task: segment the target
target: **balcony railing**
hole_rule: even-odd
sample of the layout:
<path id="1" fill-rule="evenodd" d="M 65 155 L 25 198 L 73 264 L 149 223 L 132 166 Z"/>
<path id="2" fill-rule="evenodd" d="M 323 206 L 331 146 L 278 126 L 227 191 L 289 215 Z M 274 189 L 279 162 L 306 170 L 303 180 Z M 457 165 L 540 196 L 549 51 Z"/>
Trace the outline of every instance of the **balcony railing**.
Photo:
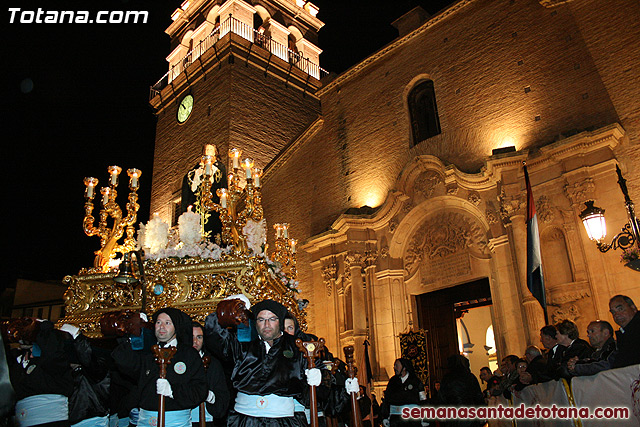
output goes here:
<path id="1" fill-rule="evenodd" d="M 225 36 L 229 32 L 236 34 L 253 43 L 265 49 L 285 61 L 290 63 L 318 80 L 328 74 L 328 72 L 299 53 L 294 51 L 283 45 L 274 41 L 270 36 L 266 36 L 240 21 L 232 17 L 229 17 L 175 64 L 171 68 L 163 77 L 150 88 L 150 99 L 154 98 L 162 90 L 203 54 L 214 46 L 220 38 Z"/>

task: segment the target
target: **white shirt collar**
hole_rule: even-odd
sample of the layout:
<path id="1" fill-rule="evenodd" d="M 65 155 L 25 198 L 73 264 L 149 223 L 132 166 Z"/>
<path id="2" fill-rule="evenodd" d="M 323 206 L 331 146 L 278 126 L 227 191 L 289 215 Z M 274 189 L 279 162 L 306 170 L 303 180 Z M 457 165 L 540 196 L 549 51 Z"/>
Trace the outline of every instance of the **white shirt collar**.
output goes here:
<path id="1" fill-rule="evenodd" d="M 168 347 L 172 346 L 177 347 L 178 343 L 177 338 L 174 337 L 174 338 L 166 343 L 159 343 L 164 347 Z"/>
<path id="2" fill-rule="evenodd" d="M 409 377 L 409 373 L 406 373 L 405 375 L 401 377 L 401 380 L 403 384 L 407 379 Z"/>

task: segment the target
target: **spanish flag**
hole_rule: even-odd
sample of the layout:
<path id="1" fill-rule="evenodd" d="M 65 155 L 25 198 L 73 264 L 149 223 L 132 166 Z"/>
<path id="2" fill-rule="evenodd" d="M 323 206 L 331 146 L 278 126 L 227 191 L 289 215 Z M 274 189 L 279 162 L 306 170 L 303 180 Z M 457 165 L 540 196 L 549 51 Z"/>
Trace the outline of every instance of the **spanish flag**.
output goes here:
<path id="1" fill-rule="evenodd" d="M 545 315 L 545 322 L 547 319 L 547 312 L 545 291 L 541 260 L 540 243 L 537 218 L 532 190 L 526 165 L 523 165 L 526 186 L 527 198 L 527 215 L 526 219 L 527 233 L 527 285 L 533 296 L 538 300 L 544 311 Z"/>

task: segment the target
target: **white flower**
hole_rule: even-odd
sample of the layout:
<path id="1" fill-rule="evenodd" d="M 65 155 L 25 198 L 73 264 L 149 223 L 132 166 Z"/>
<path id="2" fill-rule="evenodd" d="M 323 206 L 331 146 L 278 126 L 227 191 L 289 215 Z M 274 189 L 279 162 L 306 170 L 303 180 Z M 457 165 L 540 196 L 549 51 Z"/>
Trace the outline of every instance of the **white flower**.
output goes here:
<path id="1" fill-rule="evenodd" d="M 267 235 L 266 219 L 263 218 L 261 221 L 257 222 L 253 220 L 249 219 L 243 229 L 243 233 L 247 238 L 247 243 L 248 247 L 252 250 L 254 254 L 258 255 L 262 254 Z"/>
<path id="2" fill-rule="evenodd" d="M 180 240 L 187 246 L 192 246 L 201 240 L 201 234 L 200 215 L 194 212 L 188 211 L 180 215 L 178 220 Z"/>
<path id="3" fill-rule="evenodd" d="M 137 238 L 136 250 L 140 250 L 146 247 L 145 244 L 145 225 L 141 223 L 140 222 Z"/>
<path id="4" fill-rule="evenodd" d="M 159 216 L 154 216 L 147 224 L 145 228 L 145 241 L 144 246 L 148 248 L 151 254 L 156 253 L 167 247 L 169 231 L 169 225 L 162 220 Z"/>

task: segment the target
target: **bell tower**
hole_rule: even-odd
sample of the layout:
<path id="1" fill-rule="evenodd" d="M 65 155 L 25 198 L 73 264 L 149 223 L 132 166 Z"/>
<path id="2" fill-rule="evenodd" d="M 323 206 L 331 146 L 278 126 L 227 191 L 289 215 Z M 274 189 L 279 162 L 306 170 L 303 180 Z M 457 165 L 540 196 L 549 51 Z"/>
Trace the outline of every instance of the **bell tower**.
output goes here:
<path id="1" fill-rule="evenodd" d="M 150 90 L 150 103 L 158 117 L 155 146 L 152 185 L 151 212 L 156 212 L 166 221 L 173 224 L 180 213 L 180 189 L 184 174 L 198 162 L 205 144 L 216 144 L 221 162 L 228 164 L 228 149 L 235 148 L 242 149 L 242 158 L 252 158 L 257 167 L 264 168 L 280 151 L 301 134 L 320 115 L 320 101 L 314 94 L 321 86 L 320 79 L 328 73 L 319 66 L 320 50 L 317 46 L 317 33 L 324 24 L 316 17 L 318 8 L 310 2 L 302 0 L 185 0 L 172 14 L 173 23 L 164 31 L 171 37 L 171 50 L 167 57 L 168 71 Z"/>

